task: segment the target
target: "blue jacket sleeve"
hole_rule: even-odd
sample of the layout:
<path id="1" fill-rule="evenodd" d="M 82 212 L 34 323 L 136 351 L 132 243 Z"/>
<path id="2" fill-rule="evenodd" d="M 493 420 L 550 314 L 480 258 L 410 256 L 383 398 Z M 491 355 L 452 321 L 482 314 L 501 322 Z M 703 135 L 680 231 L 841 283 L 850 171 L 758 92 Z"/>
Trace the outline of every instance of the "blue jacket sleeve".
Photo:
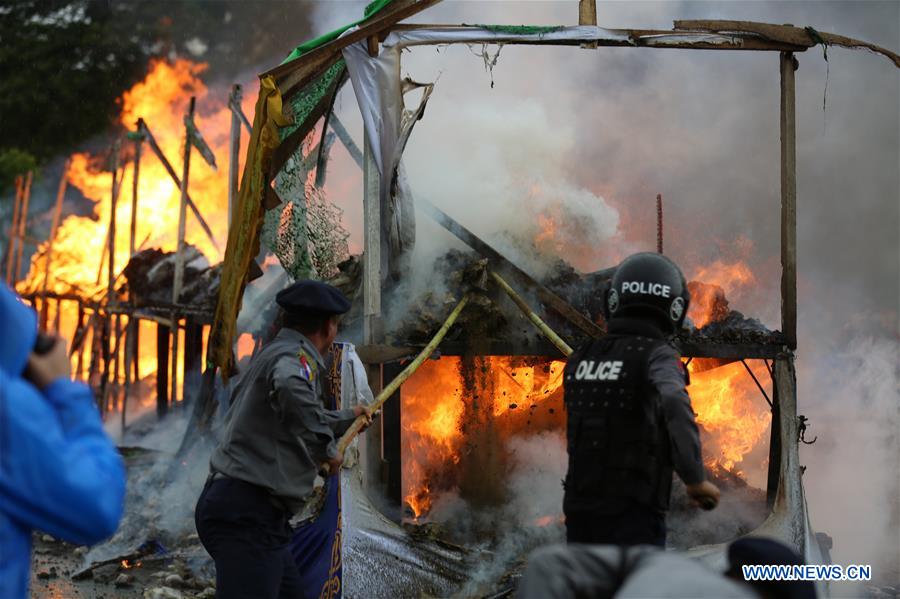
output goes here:
<path id="1" fill-rule="evenodd" d="M 125 490 L 125 474 L 122 459 L 104 431 L 89 387 L 63 379 L 56 381 L 41 392 L 27 381 L 7 378 L 0 374 L 0 511 L 27 527 L 44 531 L 58 538 L 77 544 L 94 544 L 112 535 L 115 531 L 122 513 Z"/>

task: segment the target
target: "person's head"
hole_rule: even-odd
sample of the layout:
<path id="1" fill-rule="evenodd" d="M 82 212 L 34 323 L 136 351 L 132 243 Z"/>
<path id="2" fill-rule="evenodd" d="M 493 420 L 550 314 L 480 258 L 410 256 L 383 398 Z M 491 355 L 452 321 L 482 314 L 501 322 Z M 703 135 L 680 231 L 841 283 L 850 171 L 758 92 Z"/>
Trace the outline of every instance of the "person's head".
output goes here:
<path id="1" fill-rule="evenodd" d="M 686 315 L 690 300 L 690 296 L 684 276 L 676 264 L 662 254 L 644 252 L 631 255 L 617 267 L 609 289 L 606 293 L 606 310 L 607 319 L 627 318 L 638 318 L 654 322 L 665 332 L 671 333 L 680 329 Z"/>
<path id="2" fill-rule="evenodd" d="M 758 595 L 764 599 L 816 599 L 815 585 L 810 581 L 746 581 L 743 571 L 743 566 L 760 565 L 804 565 L 803 559 L 796 551 L 787 545 L 774 539 L 762 537 L 744 537 L 733 542 L 728 548 L 728 568 L 725 573 L 726 576 L 740 582 L 750 585 Z"/>
<path id="3" fill-rule="evenodd" d="M 350 309 L 351 303 L 337 288 L 322 282 L 310 280 L 303 280 L 295 283 L 279 292 L 276 297 L 276 301 L 282 310 L 281 320 L 282 326 L 298 331 L 307 337 L 318 350 L 323 351 L 334 341 L 337 334 L 340 316 Z"/>

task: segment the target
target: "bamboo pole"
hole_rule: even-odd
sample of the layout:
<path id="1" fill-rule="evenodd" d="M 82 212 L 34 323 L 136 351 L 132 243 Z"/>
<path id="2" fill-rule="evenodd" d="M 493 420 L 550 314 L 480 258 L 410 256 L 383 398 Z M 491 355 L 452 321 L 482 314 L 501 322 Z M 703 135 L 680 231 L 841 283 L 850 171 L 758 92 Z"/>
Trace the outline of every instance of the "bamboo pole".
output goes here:
<path id="1" fill-rule="evenodd" d="M 378 410 L 417 369 L 432 355 L 455 322 L 473 295 L 468 292 L 459 302 L 432 339 L 410 364 L 379 393 L 370 406 L 373 412 Z M 365 425 L 365 417 L 359 416 L 338 441 L 338 453 L 343 453 Z M 326 473 L 329 469 L 327 463 L 321 467 Z"/>
<path id="2" fill-rule="evenodd" d="M 17 250 L 15 264 L 15 269 L 12 280 L 13 287 L 18 280 L 21 272 L 21 263 L 23 258 L 26 227 L 32 183 L 33 183 L 33 171 L 28 171 L 24 182 L 22 201 L 19 219 L 19 226 L 17 238 Z"/>
<path id="3" fill-rule="evenodd" d="M 181 196 L 177 234 L 178 238 L 176 251 L 173 283 L 172 304 L 178 304 L 182 289 L 184 272 L 184 259 L 186 224 L 186 216 L 192 142 L 190 129 L 187 123 L 193 120 L 195 109 L 195 97 L 191 97 L 187 116 L 185 122 L 185 138 L 183 162 L 183 170 L 181 182 Z M 177 391 L 178 379 L 179 345 L 179 335 L 178 316 L 174 310 L 172 316 L 173 326 L 172 331 L 171 398 L 172 405 L 176 404 L 179 396 Z"/>
<path id="4" fill-rule="evenodd" d="M 69 157 L 65 162 L 63 168 L 63 173 L 59 182 L 52 220 L 51 228 L 45 257 L 44 276 L 42 288 L 42 303 L 41 318 L 42 328 L 46 329 L 48 316 L 47 311 L 47 294 L 55 241 L 60 221 L 63 201 L 67 185 L 67 176 L 71 161 Z"/>
<path id="5" fill-rule="evenodd" d="M 133 365 L 138 361 L 136 356 L 138 319 L 134 317 L 132 310 L 129 314 L 125 335 L 124 361 L 125 367 L 121 414 L 121 432 L 123 439 L 126 429 L 126 421 L 127 403 L 131 388 Z M 143 131 L 144 127 L 143 119 L 138 119 L 137 128 L 137 135 L 133 138 L 134 146 L 131 216 L 129 235 L 129 260 L 135 255 L 136 240 L 137 213 L 139 194 L 139 186 L 140 164 L 144 136 Z M 134 303 L 134 298 L 130 288 L 128 300 L 129 304 L 133 309 Z"/>
<path id="6" fill-rule="evenodd" d="M 560 337 L 534 312 L 530 308 L 526 302 L 521 297 L 500 275 L 493 271 L 489 271 L 491 276 L 519 308 L 523 313 L 561 353 L 568 357 L 574 350 Z"/>
<path id="7" fill-rule="evenodd" d="M 116 139 L 113 144 L 111 159 L 111 191 L 110 210 L 106 252 L 107 258 L 107 286 L 106 305 L 115 304 L 115 249 L 116 227 L 116 209 L 120 183 L 118 171 L 119 166 L 121 143 L 120 139 Z M 107 314 L 103 316 L 101 340 L 102 345 L 103 367 L 100 385 L 100 394 L 105 413 L 107 405 L 112 362 L 113 362 L 112 350 L 114 338 L 114 331 L 112 327 L 111 317 Z"/>
<path id="8" fill-rule="evenodd" d="M 16 245 L 15 242 L 20 209 L 21 205 L 23 182 L 23 177 L 19 175 L 15 177 L 15 196 L 12 221 L 8 229 L 8 240 L 6 260 L 6 275 L 5 277 L 7 285 L 12 286 L 12 275 L 15 249 Z"/>

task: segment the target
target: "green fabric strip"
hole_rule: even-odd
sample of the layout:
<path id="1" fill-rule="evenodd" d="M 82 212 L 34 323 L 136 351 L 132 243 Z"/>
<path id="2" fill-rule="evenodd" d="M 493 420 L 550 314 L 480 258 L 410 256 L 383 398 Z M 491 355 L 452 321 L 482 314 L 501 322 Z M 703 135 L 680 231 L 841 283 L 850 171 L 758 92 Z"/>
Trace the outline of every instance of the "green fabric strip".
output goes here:
<path id="1" fill-rule="evenodd" d="M 289 62 L 318 47 L 336 39 L 347 30 L 354 26 L 359 25 L 390 4 L 394 0 L 375 0 L 366 7 L 363 18 L 359 20 L 339 28 L 333 31 L 306 42 L 296 47 L 281 64 Z"/>

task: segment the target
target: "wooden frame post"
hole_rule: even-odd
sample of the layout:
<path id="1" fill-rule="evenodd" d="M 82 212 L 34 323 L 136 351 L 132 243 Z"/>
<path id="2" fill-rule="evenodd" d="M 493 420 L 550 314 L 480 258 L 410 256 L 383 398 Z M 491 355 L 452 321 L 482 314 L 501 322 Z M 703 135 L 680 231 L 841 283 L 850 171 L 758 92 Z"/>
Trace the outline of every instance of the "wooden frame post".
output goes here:
<path id="1" fill-rule="evenodd" d="M 52 219 L 51 229 L 45 256 L 44 277 L 42 288 L 42 303 L 40 317 L 41 328 L 46 331 L 48 322 L 48 311 L 47 298 L 48 286 L 52 262 L 55 240 L 61 216 L 61 211 L 65 193 L 67 186 L 67 176 L 71 161 L 70 157 L 64 163 L 62 176 L 61 176 L 57 192 Z M 61 307 L 57 305 L 57 318 Z"/>
<path id="2" fill-rule="evenodd" d="M 17 245 L 14 269 L 11 286 L 15 286 L 21 273 L 21 267 L 24 251 L 24 244 L 28 214 L 32 183 L 33 183 L 33 171 L 28 171 L 24 181 L 22 195 L 18 228 L 16 237 L 17 241 Z"/>
<path id="3" fill-rule="evenodd" d="M 780 55 L 780 71 L 781 91 L 780 100 L 781 176 L 781 262 L 782 266 L 781 301 L 782 330 L 789 348 L 796 349 L 797 345 L 797 270 L 796 257 L 797 253 L 796 236 L 796 127 L 795 78 L 794 73 L 798 65 L 793 53 L 783 51 Z"/>
<path id="4" fill-rule="evenodd" d="M 368 345 L 380 344 L 382 337 L 381 299 L 381 283 L 382 279 L 381 266 L 382 237 L 380 195 L 380 177 L 371 147 L 379 140 L 370 138 L 366 131 L 364 142 L 363 170 L 364 176 L 364 244 L 363 269 L 363 344 Z M 382 423 L 380 419 L 377 424 L 369 429 L 366 436 L 364 470 L 367 485 L 371 488 L 382 482 Z M 379 393 L 382 387 L 381 364 L 369 364 L 367 368 L 368 381 L 374 395 Z"/>
<path id="5" fill-rule="evenodd" d="M 183 164 L 183 171 L 181 181 L 181 198 L 179 210 L 178 231 L 173 282 L 172 304 L 176 306 L 179 302 L 183 284 L 187 201 L 192 143 L 190 129 L 186 124 Z M 179 316 L 173 308 L 172 317 L 172 323 L 171 392 L 170 396 L 173 406 L 178 400 L 179 333 Z M 192 122 L 195 110 L 196 98 L 191 96 L 188 113 L 187 120 Z"/>
<path id="6" fill-rule="evenodd" d="M 233 211 L 238 196 L 240 171 L 239 166 L 239 161 L 241 138 L 241 118 L 233 106 L 239 106 L 242 98 L 242 86 L 234 83 L 229 100 L 229 106 L 231 113 L 231 121 L 229 155 L 228 186 L 228 204 L 227 221 L 230 230 Z"/>

